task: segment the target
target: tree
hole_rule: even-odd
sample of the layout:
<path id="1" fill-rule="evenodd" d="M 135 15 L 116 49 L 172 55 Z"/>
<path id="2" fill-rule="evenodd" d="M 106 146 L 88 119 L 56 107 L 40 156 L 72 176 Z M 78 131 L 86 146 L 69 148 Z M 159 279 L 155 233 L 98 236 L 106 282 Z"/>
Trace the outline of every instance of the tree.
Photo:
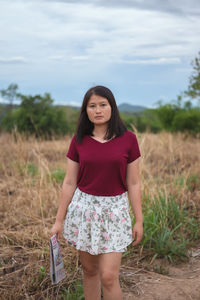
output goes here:
<path id="1" fill-rule="evenodd" d="M 9 88 L 0 90 L 1 96 L 9 101 L 9 109 L 12 110 L 13 106 L 14 99 L 15 100 L 18 96 L 17 89 L 18 91 L 18 85 L 13 83 L 12 83 L 7 87 Z"/>
<path id="2" fill-rule="evenodd" d="M 197 99 L 199 102 L 200 104 L 200 53 L 199 51 L 198 55 L 192 63 L 193 69 L 194 69 L 189 81 L 189 84 L 188 91 L 185 91 L 185 94 L 193 99 Z"/>
<path id="3" fill-rule="evenodd" d="M 171 131 L 172 123 L 175 116 L 176 115 L 177 107 L 169 103 L 164 105 L 163 105 L 156 109 L 156 112 L 161 124 L 162 124 L 162 128 L 167 130 L 170 131 Z"/>
<path id="4" fill-rule="evenodd" d="M 188 110 L 182 110 L 177 113 L 174 118 L 172 123 L 172 127 L 173 131 L 176 131 L 187 132 L 191 134 L 195 134 L 199 132 L 200 132 L 200 112 L 196 109 L 190 109 Z"/>
<path id="5" fill-rule="evenodd" d="M 48 138 L 54 135 L 62 135 L 67 133 L 68 129 L 68 124 L 64 110 L 53 105 L 53 100 L 50 95 L 47 93 L 43 96 L 39 95 L 31 96 L 19 95 L 22 101 L 18 109 L 9 112 L 6 116 L 2 121 L 2 126 L 5 130 L 10 131 L 15 128 L 20 132 L 28 133 L 29 134 L 33 134 L 38 137 L 38 136 L 42 136 Z"/>

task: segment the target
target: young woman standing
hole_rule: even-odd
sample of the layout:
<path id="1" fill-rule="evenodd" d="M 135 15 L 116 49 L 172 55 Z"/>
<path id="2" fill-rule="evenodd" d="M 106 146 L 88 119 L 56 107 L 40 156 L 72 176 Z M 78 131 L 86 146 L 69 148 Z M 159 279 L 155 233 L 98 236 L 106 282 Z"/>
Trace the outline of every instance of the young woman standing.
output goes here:
<path id="1" fill-rule="evenodd" d="M 141 241 L 143 233 L 143 221 L 141 203 L 141 190 L 139 174 L 139 163 L 140 151 L 135 133 L 127 130 L 120 118 L 114 96 L 108 88 L 101 86 L 97 86 L 88 90 L 84 97 L 82 105 L 76 133 L 73 137 L 67 155 L 67 172 L 63 183 L 61 199 L 56 217 L 56 221 L 51 230 L 51 234 L 57 234 L 59 239 L 62 232 L 67 242 L 78 250 L 83 271 L 83 283 L 85 300 L 101 300 L 101 285 L 103 290 L 104 300 L 122 300 L 122 293 L 119 282 L 119 272 L 122 254 L 129 244 L 136 245 Z M 129 212 L 129 199 L 135 219 L 135 224 L 133 228 Z"/>

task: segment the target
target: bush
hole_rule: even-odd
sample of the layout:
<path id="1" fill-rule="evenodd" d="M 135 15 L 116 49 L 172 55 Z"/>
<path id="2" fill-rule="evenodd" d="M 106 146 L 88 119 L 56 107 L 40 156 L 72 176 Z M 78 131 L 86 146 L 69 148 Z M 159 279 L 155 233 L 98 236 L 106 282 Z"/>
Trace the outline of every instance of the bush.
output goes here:
<path id="1" fill-rule="evenodd" d="M 190 109 L 192 110 L 183 110 L 179 112 L 175 115 L 172 123 L 172 127 L 173 131 L 187 131 L 190 133 L 195 133 L 200 132 L 200 111 L 199 111 L 195 109 Z"/>
<path id="2" fill-rule="evenodd" d="M 165 258 L 172 262 L 172 261 L 183 260 L 187 259 L 188 255 L 188 244 L 194 240 L 199 238 L 199 220 L 197 220 L 193 217 L 188 214 L 186 207 L 178 204 L 173 195 L 169 195 L 167 199 L 164 191 L 159 192 L 157 197 L 151 200 L 149 196 L 145 196 L 144 203 L 143 211 L 144 215 L 144 237 L 142 243 L 143 247 L 151 251 L 154 259 L 157 257 L 160 258 Z"/>
<path id="3" fill-rule="evenodd" d="M 34 134 L 36 136 L 42 136 L 48 138 L 54 135 L 62 135 L 67 133 L 68 129 L 68 124 L 64 110 L 60 108 L 52 106 L 53 101 L 48 93 L 43 96 L 38 95 L 34 96 L 27 96 L 21 95 L 22 102 L 19 108 L 15 110 L 9 112 L 3 119 L 1 123 L 3 129 L 7 131 L 11 131 L 16 128 L 18 131 L 30 134 Z"/>
<path id="4" fill-rule="evenodd" d="M 177 111 L 175 107 L 171 104 L 165 104 L 167 105 L 160 106 L 160 107 L 156 109 L 156 112 L 160 121 L 162 125 L 163 129 L 170 131 L 172 130 L 172 123 Z"/>

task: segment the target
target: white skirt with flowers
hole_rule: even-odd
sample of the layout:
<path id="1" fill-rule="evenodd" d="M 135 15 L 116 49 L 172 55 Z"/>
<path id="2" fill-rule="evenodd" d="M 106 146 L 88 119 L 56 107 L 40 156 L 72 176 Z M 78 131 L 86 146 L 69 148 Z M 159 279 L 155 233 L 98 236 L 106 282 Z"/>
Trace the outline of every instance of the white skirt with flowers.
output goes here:
<path id="1" fill-rule="evenodd" d="M 96 196 L 85 193 L 76 188 L 74 195 L 68 209 L 64 224 L 64 228 L 63 233 L 64 237 L 69 244 L 74 246 L 77 250 L 86 251 L 93 255 L 97 255 L 102 253 L 117 252 L 124 252 L 127 250 L 127 246 L 133 241 L 132 234 L 132 224 L 129 212 L 129 204 L 127 192 L 116 196 Z"/>

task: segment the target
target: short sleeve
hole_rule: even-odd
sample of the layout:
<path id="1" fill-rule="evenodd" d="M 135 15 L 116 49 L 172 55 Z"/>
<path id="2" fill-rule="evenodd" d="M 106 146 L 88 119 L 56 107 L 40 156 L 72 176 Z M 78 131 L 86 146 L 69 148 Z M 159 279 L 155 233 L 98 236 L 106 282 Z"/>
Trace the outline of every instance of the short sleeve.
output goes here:
<path id="1" fill-rule="evenodd" d="M 74 135 L 72 139 L 67 153 L 66 156 L 72 160 L 76 162 L 79 162 L 79 155 L 77 149 L 76 140 L 76 136 Z"/>
<path id="2" fill-rule="evenodd" d="M 127 162 L 130 163 L 137 159 L 137 158 L 141 156 L 140 150 L 139 148 L 138 141 L 136 135 L 132 132 L 130 132 L 130 146 L 128 160 Z"/>

